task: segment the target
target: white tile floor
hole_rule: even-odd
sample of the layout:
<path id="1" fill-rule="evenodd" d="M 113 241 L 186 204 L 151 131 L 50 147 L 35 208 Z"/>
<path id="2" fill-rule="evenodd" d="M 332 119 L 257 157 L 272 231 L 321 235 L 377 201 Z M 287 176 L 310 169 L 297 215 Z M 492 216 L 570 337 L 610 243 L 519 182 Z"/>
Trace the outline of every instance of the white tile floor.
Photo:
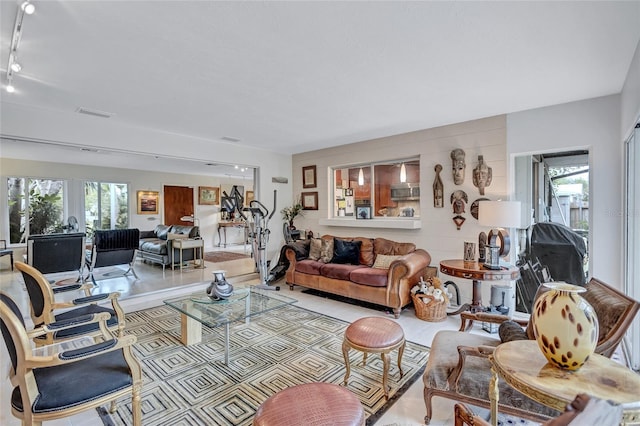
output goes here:
<path id="1" fill-rule="evenodd" d="M 100 292 L 117 291 L 122 293 L 121 304 L 127 313 L 153 306 L 161 305 L 163 300 L 171 296 L 200 289 L 204 290 L 206 284 L 189 285 L 210 279 L 212 270 L 219 266 L 206 262 L 206 269 L 166 270 L 163 275 L 161 267 L 138 262 L 135 268 L 140 279 L 136 280 L 131 277 L 118 277 L 98 281 Z M 280 280 L 281 291 L 297 299 L 299 306 L 350 322 L 364 316 L 391 316 L 381 310 L 373 310 L 302 293 L 303 288 L 297 287 L 292 291 Z M 377 421 L 376 425 L 415 426 L 424 424 L 425 407 L 423 397 L 423 382 L 419 378 L 392 407 Z M 402 326 L 408 340 L 429 346 L 436 332 L 445 329 L 456 330 L 459 326 L 459 317 L 448 317 L 445 321 L 437 323 L 426 322 L 417 318 L 411 308 L 403 311 L 398 321 Z M 24 315 L 28 315 L 28 299 L 19 275 L 11 272 L 3 261 L 0 273 L 0 289 L 14 298 L 21 308 Z M 0 388 L 0 424 L 8 426 L 18 425 L 21 423 L 11 415 L 9 401 L 11 388 L 8 379 L 8 357 L 2 344 L 2 360 L 0 364 L 0 374 L 2 378 Z M 433 402 L 435 411 L 431 426 L 453 425 L 453 401 L 436 397 Z M 93 409 L 63 420 L 47 422 L 46 425 L 70 425 L 77 426 L 102 424 Z M 228 279 L 235 285 L 246 285 L 249 279 L 255 279 L 255 275 L 241 275 Z M 223 268 L 230 271 L 228 275 L 235 275 L 233 264 L 226 264 Z M 486 334 L 477 325 L 474 332 Z"/>

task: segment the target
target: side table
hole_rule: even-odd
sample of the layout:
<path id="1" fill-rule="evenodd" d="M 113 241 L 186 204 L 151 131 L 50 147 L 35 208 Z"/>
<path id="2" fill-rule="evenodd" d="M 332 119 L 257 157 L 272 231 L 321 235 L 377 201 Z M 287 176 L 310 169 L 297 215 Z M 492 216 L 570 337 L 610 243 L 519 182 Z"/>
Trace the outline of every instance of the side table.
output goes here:
<path id="1" fill-rule="evenodd" d="M 179 250 L 180 270 L 184 269 L 183 268 L 183 249 L 194 249 L 194 267 L 199 268 L 204 267 L 203 259 L 204 239 L 175 239 L 173 242 L 173 247 Z M 198 259 L 197 254 L 199 253 L 199 263 L 196 265 L 195 261 Z M 172 271 L 174 267 L 174 264 L 172 264 Z"/>
<path id="2" fill-rule="evenodd" d="M 465 303 L 456 311 L 447 315 L 456 315 L 468 310 L 474 313 L 484 311 L 481 299 L 481 287 L 482 281 L 515 280 L 519 278 L 520 274 L 519 268 L 510 265 L 504 266 L 499 270 L 493 270 L 486 268 L 481 264 L 477 262 L 470 262 L 459 259 L 454 259 L 450 260 L 444 260 L 440 262 L 440 271 L 444 274 L 460 278 L 471 279 L 473 284 L 472 304 Z M 463 321 L 460 331 L 464 331 L 465 324 Z M 473 321 L 470 321 L 468 327 L 471 327 Z"/>
<path id="3" fill-rule="evenodd" d="M 538 402 L 561 412 L 580 393 L 585 393 L 593 397 L 612 401 L 623 406 L 623 424 L 637 424 L 640 420 L 640 407 L 639 403 L 640 376 L 619 363 L 598 354 L 593 354 L 581 369 L 574 371 L 563 370 L 550 365 L 540 350 L 535 340 L 522 340 L 504 343 L 498 346 L 490 358 L 492 365 L 492 376 L 489 392 L 491 407 L 492 425 L 497 425 L 498 387 L 498 377 L 502 378 L 513 388 Z"/>

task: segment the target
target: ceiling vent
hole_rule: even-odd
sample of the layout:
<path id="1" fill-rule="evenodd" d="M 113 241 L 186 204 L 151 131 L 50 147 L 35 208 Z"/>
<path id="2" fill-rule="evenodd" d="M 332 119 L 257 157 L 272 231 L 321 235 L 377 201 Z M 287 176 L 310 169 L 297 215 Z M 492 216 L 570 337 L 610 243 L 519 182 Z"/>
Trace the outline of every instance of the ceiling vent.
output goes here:
<path id="1" fill-rule="evenodd" d="M 89 115 L 102 118 L 110 118 L 115 114 L 103 111 L 95 110 L 90 109 L 82 107 L 79 107 L 76 111 L 77 113 Z"/>

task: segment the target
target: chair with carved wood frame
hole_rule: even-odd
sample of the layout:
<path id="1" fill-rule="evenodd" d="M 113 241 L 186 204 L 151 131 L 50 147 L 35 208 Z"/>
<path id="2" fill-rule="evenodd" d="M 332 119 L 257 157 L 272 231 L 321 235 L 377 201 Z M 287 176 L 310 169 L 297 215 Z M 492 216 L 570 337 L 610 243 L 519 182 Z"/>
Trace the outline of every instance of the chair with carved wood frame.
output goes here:
<path id="1" fill-rule="evenodd" d="M 25 425 L 41 425 L 43 421 L 50 421 L 75 415 L 83 411 L 111 403 L 110 412 L 115 412 L 116 400 L 131 395 L 133 420 L 135 426 L 141 425 L 141 403 L 142 373 L 138 361 L 134 358 L 131 348 L 137 338 L 131 335 L 115 338 L 106 330 L 106 321 L 109 315 L 101 313 L 78 319 L 75 324 L 101 323 L 100 328 L 104 331 L 102 342 L 96 344 L 93 339 L 79 339 L 63 343 L 32 349 L 30 340 L 49 333 L 53 330 L 68 327 L 69 324 L 48 324 L 27 332 L 21 311 L 8 295 L 0 293 L 0 326 L 11 363 L 10 380 L 13 387 L 10 400 L 12 414 Z"/>
<path id="2" fill-rule="evenodd" d="M 489 357 L 502 341 L 491 336 L 469 333 L 462 331 L 440 331 L 434 336 L 429 359 L 423 378 L 426 410 L 425 423 L 429 424 L 432 414 L 432 397 L 439 396 L 468 403 L 481 407 L 490 408 L 488 392 L 491 375 Z M 610 357 L 622 341 L 640 307 L 640 303 L 598 279 L 592 278 L 585 287 L 587 291 L 581 294 L 593 307 L 598 317 L 599 327 L 599 335 L 595 353 Z M 535 421 L 542 422 L 561 414 L 530 399 L 509 386 L 503 381 L 499 381 L 499 412 L 519 416 Z M 511 321 L 507 323 L 508 317 L 483 313 L 464 313 L 460 315 L 464 321 L 506 322 L 500 326 L 500 333 L 503 340 L 534 339 L 532 323 L 521 323 L 528 328 L 524 330 L 516 323 Z M 536 296 L 545 290 L 541 287 Z M 468 328 L 463 324 L 462 329 Z"/>
<path id="3" fill-rule="evenodd" d="M 43 274 L 36 269 L 22 262 L 15 262 L 15 267 L 21 272 L 30 300 L 30 312 L 33 323 L 36 327 L 62 321 L 73 321 L 79 317 L 104 312 L 109 314 L 107 325 L 110 332 L 118 336 L 122 336 L 125 322 L 125 314 L 118 302 L 120 294 L 116 292 L 92 295 L 91 290 L 95 288 L 92 284 L 73 284 L 65 286 L 52 286 Z M 37 345 L 48 345 L 61 340 L 70 339 L 80 335 L 92 335 L 99 338 L 101 334 L 98 324 L 92 323 L 58 330 L 54 329 L 34 340 Z M 59 300 L 65 293 L 75 296 L 79 293 L 84 296 L 65 301 Z M 110 302 L 110 308 L 97 305 L 102 302 Z M 66 308 L 64 312 L 59 311 Z"/>

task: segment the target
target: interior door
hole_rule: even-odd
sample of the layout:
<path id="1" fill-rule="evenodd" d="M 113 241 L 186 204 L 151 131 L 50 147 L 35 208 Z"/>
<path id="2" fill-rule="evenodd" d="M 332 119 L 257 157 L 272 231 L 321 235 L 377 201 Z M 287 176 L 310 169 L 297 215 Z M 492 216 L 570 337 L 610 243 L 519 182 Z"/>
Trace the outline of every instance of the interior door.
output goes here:
<path id="1" fill-rule="evenodd" d="M 166 225 L 192 225 L 193 222 L 182 221 L 180 218 L 184 216 L 193 216 L 194 212 L 194 187 L 174 186 L 164 185 L 164 220 Z"/>

